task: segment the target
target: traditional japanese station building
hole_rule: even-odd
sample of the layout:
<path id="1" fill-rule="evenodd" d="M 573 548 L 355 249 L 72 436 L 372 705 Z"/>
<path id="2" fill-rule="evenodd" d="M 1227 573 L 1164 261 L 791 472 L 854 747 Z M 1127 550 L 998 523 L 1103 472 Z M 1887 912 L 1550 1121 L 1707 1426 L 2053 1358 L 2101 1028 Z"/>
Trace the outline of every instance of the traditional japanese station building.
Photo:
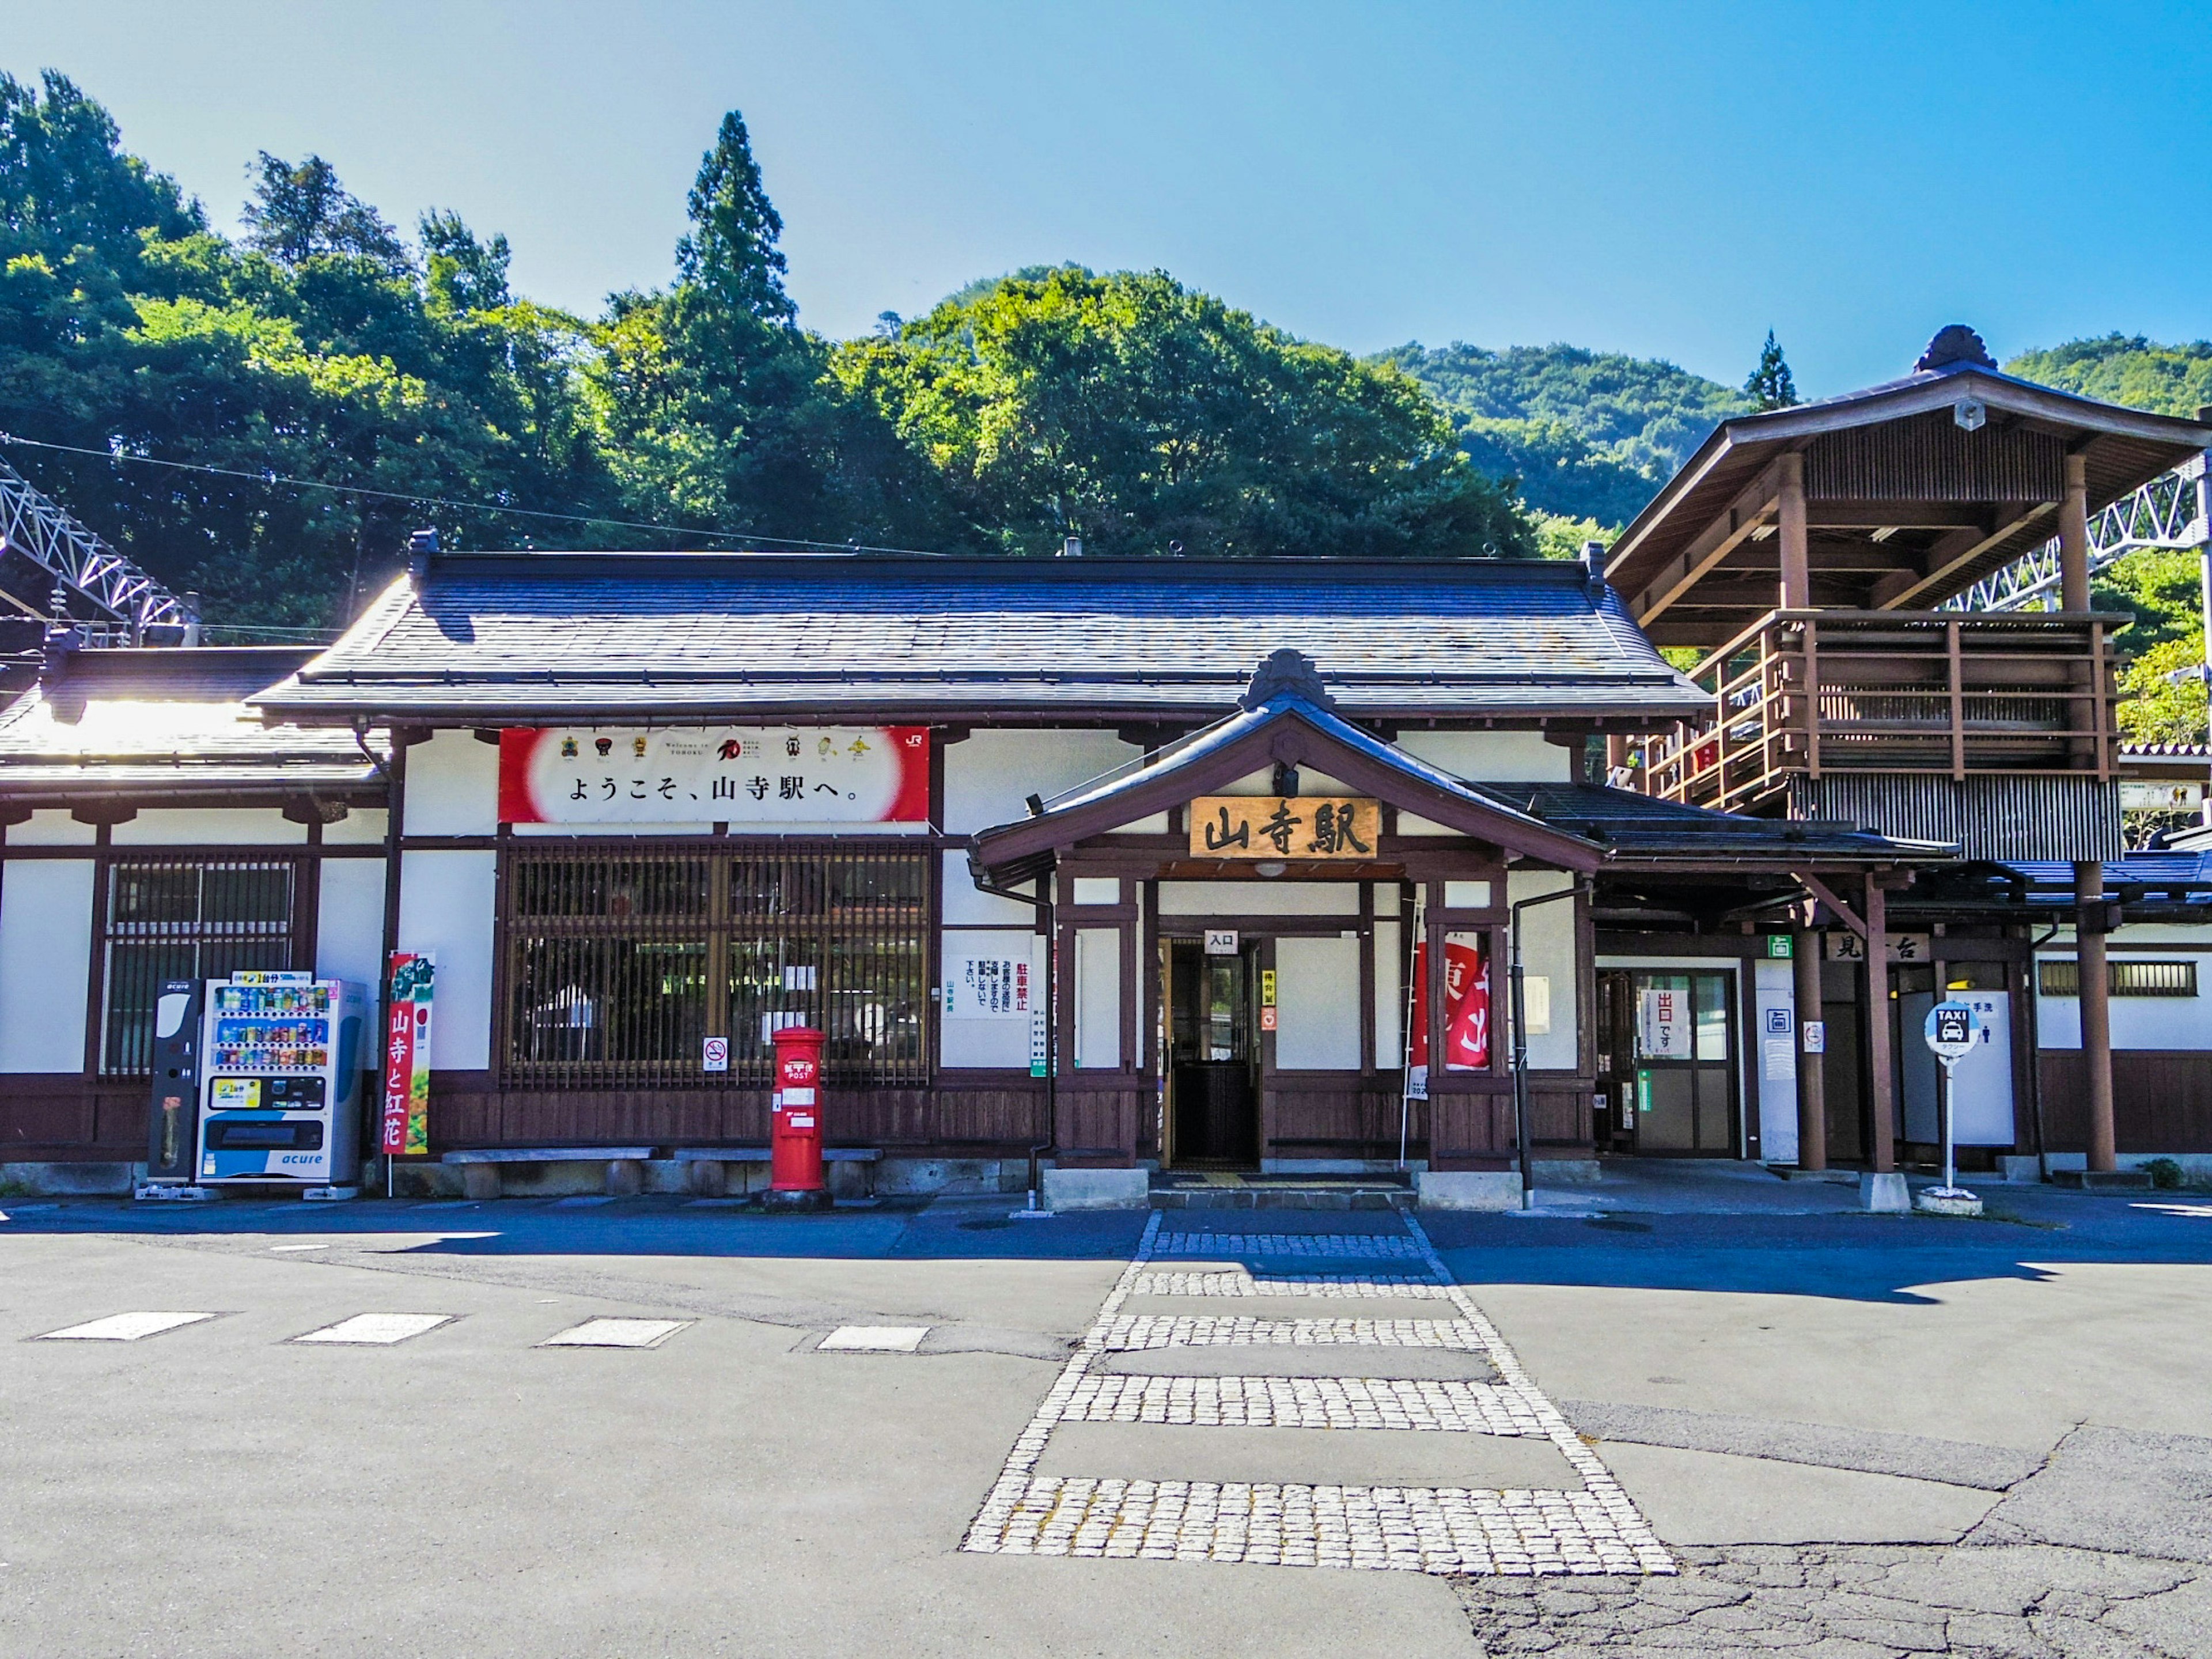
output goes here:
<path id="1" fill-rule="evenodd" d="M 1929 1158 L 1937 1131 L 1917 1012 L 1943 992 L 1972 996 L 1992 1036 L 1962 1070 L 1958 1121 L 1970 1168 L 2008 1158 L 2107 1168 L 2122 1154 L 2212 1152 L 2212 1030 L 2197 993 L 2195 872 L 2130 884 L 2120 855 L 2111 634 L 2124 619 L 2087 608 L 2085 514 L 2212 441 L 2212 428 L 2112 408 L 2010 380 L 1943 343 L 1894 386 L 1721 427 L 1602 562 L 1016 560 L 726 554 L 420 554 L 328 651 L 71 650 L 58 637 L 0 721 L 0 1166 L 112 1186 L 143 1157 L 153 993 L 162 979 L 290 966 L 370 982 L 393 949 L 436 957 L 429 1159 L 402 1179 L 522 1188 L 603 1168 L 659 1188 L 759 1184 L 773 1030 L 801 1021 L 827 1032 L 825 1119 L 831 1150 L 884 1190 L 1019 1189 L 1041 1164 L 1056 1202 L 1142 1202 L 1152 1171 L 1422 1172 L 1424 1202 L 1483 1203 L 1597 1172 L 1600 1154 L 1688 1155 L 1885 1173 Z M 1929 608 L 2053 533 L 2073 561 L 2063 611 L 1990 617 Z M 2114 1037 L 2170 1082 L 2154 1114 L 2112 1091 Z M 2139 1032 L 2105 993 L 2188 984 Z M 1662 659 L 1660 643 L 1707 651 L 1689 675 Z M 2145 945 L 2108 963 L 2102 929 Z"/>

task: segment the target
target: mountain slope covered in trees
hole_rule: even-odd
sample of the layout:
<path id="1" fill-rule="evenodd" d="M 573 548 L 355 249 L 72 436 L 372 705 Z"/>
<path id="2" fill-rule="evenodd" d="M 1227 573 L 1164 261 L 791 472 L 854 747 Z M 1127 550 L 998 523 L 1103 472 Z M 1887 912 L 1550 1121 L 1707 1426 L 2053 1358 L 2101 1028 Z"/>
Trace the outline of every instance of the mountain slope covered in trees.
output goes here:
<path id="1" fill-rule="evenodd" d="M 1448 409 L 1462 447 L 1478 468 L 1494 476 L 1518 477 L 1521 498 L 1538 511 L 1617 527 L 1631 520 L 1718 422 L 1755 407 L 1747 396 L 1662 361 L 1595 352 L 1562 344 L 1492 349 L 1458 343 L 1433 349 L 1410 343 L 1384 356 L 1428 388 Z"/>

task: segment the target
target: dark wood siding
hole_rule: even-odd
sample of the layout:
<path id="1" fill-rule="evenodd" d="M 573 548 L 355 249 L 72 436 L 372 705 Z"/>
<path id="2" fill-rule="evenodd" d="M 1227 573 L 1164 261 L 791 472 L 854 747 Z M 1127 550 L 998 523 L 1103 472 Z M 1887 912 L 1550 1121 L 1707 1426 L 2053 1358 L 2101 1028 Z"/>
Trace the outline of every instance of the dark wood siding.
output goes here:
<path id="1" fill-rule="evenodd" d="M 2116 1049 L 2112 1054 L 2117 1151 L 2130 1153 L 2212 1152 L 2212 1050 L 2161 1051 Z M 2046 1149 L 2052 1152 L 2082 1152 L 2087 1150 L 2087 1075 L 2081 1050 L 2046 1048 L 2040 1054 Z"/>

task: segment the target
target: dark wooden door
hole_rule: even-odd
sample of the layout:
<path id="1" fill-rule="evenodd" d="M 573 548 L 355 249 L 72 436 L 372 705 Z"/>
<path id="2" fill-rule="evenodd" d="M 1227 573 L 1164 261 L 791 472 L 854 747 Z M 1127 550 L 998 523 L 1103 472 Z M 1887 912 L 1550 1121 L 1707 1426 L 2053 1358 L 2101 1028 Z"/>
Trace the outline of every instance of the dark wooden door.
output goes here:
<path id="1" fill-rule="evenodd" d="M 1171 943 L 1170 1042 L 1176 1164 L 1256 1166 L 1258 1134 L 1254 950 L 1249 945 L 1234 956 L 1207 956 L 1198 941 L 1177 940 Z"/>

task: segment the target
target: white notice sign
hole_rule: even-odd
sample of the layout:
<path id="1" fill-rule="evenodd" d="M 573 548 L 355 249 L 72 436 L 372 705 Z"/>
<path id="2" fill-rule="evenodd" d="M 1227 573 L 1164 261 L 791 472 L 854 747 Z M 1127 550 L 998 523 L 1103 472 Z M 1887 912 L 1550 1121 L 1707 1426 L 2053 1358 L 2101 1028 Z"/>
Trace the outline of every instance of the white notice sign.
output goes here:
<path id="1" fill-rule="evenodd" d="M 1033 967 L 1027 955 L 969 947 L 948 952 L 945 961 L 945 1015 L 955 1018 L 1028 1019 L 1032 1012 Z"/>
<path id="2" fill-rule="evenodd" d="M 1689 1058 L 1691 1030 L 1688 992 L 1683 989 L 1650 988 L 1641 992 L 1638 1006 L 1638 1056 L 1647 1059 L 1679 1060 Z"/>

